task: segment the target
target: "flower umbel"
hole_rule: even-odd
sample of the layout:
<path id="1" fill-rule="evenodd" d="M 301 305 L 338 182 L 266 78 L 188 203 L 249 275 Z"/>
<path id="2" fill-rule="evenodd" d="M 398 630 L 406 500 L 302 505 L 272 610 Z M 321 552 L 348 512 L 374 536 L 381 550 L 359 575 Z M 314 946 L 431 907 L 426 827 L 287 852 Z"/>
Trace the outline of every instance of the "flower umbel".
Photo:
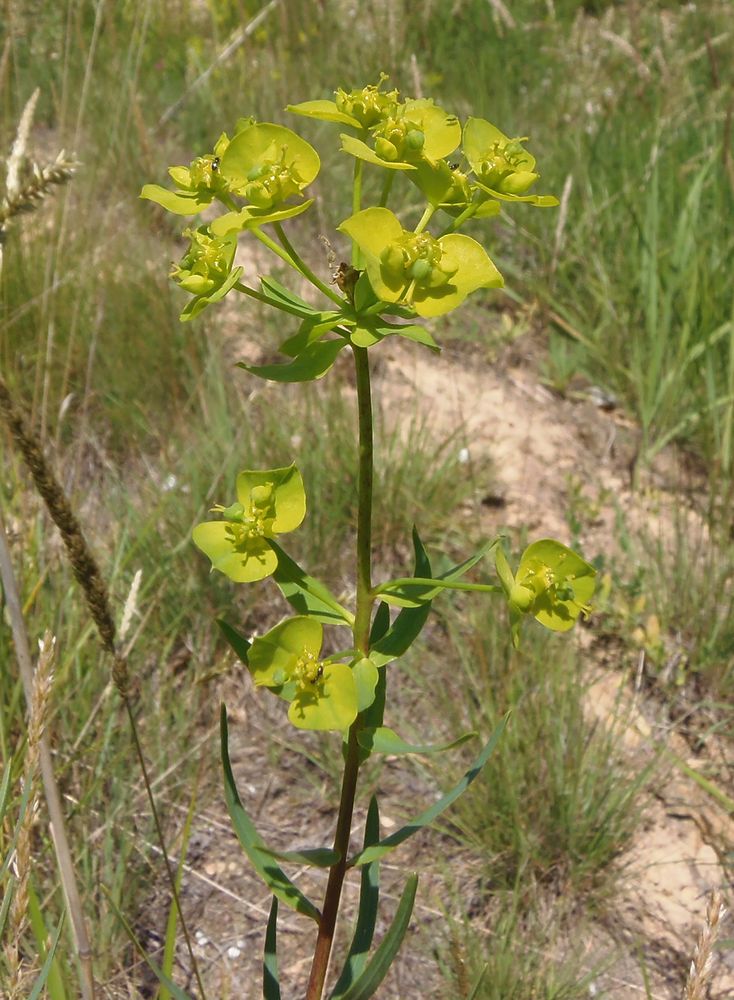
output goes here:
<path id="1" fill-rule="evenodd" d="M 540 207 L 553 207 L 559 202 L 553 195 L 530 195 L 526 193 L 540 176 L 535 170 L 536 159 L 522 146 L 526 138 L 510 138 L 485 119 L 469 118 L 464 127 L 462 149 L 474 172 L 478 186 L 493 197 L 508 201 L 524 201 Z"/>
<path id="2" fill-rule="evenodd" d="M 148 184 L 143 187 L 140 197 L 155 202 L 174 214 L 185 215 L 193 215 L 199 213 L 217 197 L 225 197 L 235 190 L 220 171 L 221 159 L 230 143 L 227 133 L 222 133 L 214 147 L 213 152 L 195 158 L 188 167 L 176 166 L 169 168 L 169 174 L 176 185 L 176 191 L 171 191 L 156 184 Z"/>
<path id="3" fill-rule="evenodd" d="M 466 235 L 450 234 L 437 239 L 427 232 L 416 233 L 404 230 L 396 216 L 388 209 L 376 207 L 366 209 L 350 217 L 338 227 L 350 236 L 363 254 L 366 270 L 374 292 L 383 301 L 389 303 L 404 302 L 422 316 L 436 316 L 450 311 L 460 304 L 471 292 L 481 287 L 499 287 L 504 283 L 501 275 L 479 243 Z"/>
<path id="4" fill-rule="evenodd" d="M 206 306 L 223 298 L 239 279 L 243 271 L 242 267 L 232 268 L 237 243 L 236 236 L 217 237 L 210 235 L 207 227 L 203 226 L 196 230 L 186 229 L 183 234 L 190 239 L 190 246 L 178 265 L 174 264 L 170 276 L 186 291 L 190 292 L 194 297 L 185 308 L 180 317 L 182 321 L 190 320 L 200 313 Z"/>
<path id="5" fill-rule="evenodd" d="M 253 582 L 271 575 L 277 567 L 277 556 L 268 543 L 269 539 L 296 529 L 305 517 L 305 495 L 302 478 L 295 465 L 284 468 L 261 471 L 242 471 L 237 478 L 237 501 L 228 507 L 216 504 L 211 511 L 223 514 L 224 520 L 204 522 L 194 527 L 193 541 L 211 560 L 212 566 L 236 582 Z"/>
<path id="6" fill-rule="evenodd" d="M 291 723 L 298 728 L 316 730 L 346 730 L 356 718 L 358 709 L 357 692 L 352 671 L 348 665 L 319 659 L 323 640 L 323 628 L 319 622 L 305 616 L 299 616 L 283 621 L 265 635 L 254 640 L 248 654 L 248 667 L 256 685 L 270 688 L 290 703 L 288 714 Z"/>
<path id="7" fill-rule="evenodd" d="M 516 575 L 513 576 L 501 545 L 496 548 L 496 569 L 509 603 L 514 645 L 518 644 L 520 619 L 526 614 L 532 614 L 542 625 L 553 631 L 566 631 L 571 629 L 580 615 L 588 616 L 591 610 L 590 601 L 595 589 L 596 569 L 567 547 L 552 539 L 543 539 L 531 544 L 522 555 Z"/>

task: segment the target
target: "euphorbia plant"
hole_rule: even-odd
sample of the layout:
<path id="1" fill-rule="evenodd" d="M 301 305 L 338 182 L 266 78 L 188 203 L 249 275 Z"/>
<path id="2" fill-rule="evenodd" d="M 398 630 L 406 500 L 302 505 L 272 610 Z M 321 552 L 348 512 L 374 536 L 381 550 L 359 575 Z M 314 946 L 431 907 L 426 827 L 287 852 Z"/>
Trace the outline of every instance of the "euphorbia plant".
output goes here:
<path id="1" fill-rule="evenodd" d="M 511 139 L 487 121 L 471 117 L 465 125 L 428 99 L 402 99 L 397 90 L 383 90 L 384 78 L 376 85 L 335 92 L 335 100 L 315 100 L 289 107 L 289 111 L 341 125 L 340 148 L 355 161 L 351 210 L 336 228 L 352 241 L 351 262 L 343 262 L 331 281 L 314 273 L 290 242 L 282 224 L 313 204 L 305 193 L 321 169 L 318 154 L 302 137 L 280 125 L 240 119 L 231 139 L 223 133 L 211 152 L 170 171 L 176 191 L 147 184 L 141 195 L 177 214 L 193 216 L 215 204 L 224 210 L 204 225 L 184 230 L 192 245 L 171 275 L 192 297 L 180 316 L 187 321 L 229 293 L 248 296 L 281 312 L 288 335 L 280 345 L 283 364 L 240 365 L 255 377 L 281 382 L 306 382 L 324 376 L 344 349 L 352 354 L 356 374 L 359 474 L 354 606 L 348 607 L 280 548 L 280 536 L 299 527 L 306 513 L 304 486 L 296 467 L 242 471 L 237 478 L 234 502 L 212 508 L 219 517 L 196 526 L 193 539 L 217 570 L 239 584 L 271 578 L 297 613 L 250 643 L 231 624 L 219 624 L 256 684 L 286 701 L 289 721 L 297 728 L 334 732 L 343 742 L 344 770 L 333 845 L 283 853 L 264 845 L 237 792 L 229 761 L 226 711 L 222 708 L 221 731 L 226 800 L 240 843 L 274 896 L 265 944 L 263 995 L 270 1000 L 280 997 L 276 952 L 277 907 L 280 901 L 315 921 L 318 928 L 306 1000 L 319 1000 L 323 994 L 345 874 L 349 868 L 362 868 L 362 889 L 354 939 L 330 995 L 343 1000 L 373 996 L 397 952 L 408 925 L 418 876 L 410 876 L 388 933 L 369 957 L 376 922 L 379 860 L 446 809 L 477 776 L 501 734 L 502 725 L 491 736 L 460 783 L 398 831 L 381 840 L 376 797 L 370 803 L 361 851 L 350 853 L 351 826 L 360 767 L 372 753 L 427 753 L 444 751 L 476 735 L 467 733 L 444 746 L 411 746 L 383 724 L 389 670 L 419 636 L 435 599 L 445 589 L 481 592 L 507 600 L 513 642 L 518 645 L 522 618 L 532 616 L 549 630 L 564 631 L 589 610 L 596 571 L 574 552 L 550 538 L 531 543 L 513 574 L 499 538 L 487 542 L 465 561 L 436 577 L 417 530 L 412 533 L 416 564 L 411 576 L 376 582 L 372 576 L 373 430 L 369 354 L 386 337 L 399 336 L 438 352 L 432 332 L 414 319 L 444 316 L 479 289 L 502 287 L 502 276 L 479 241 L 457 231 L 471 219 L 485 219 L 499 213 L 501 200 L 543 207 L 558 204 L 553 196 L 527 194 L 539 175 L 522 139 Z M 260 241 L 322 295 L 322 307 L 314 306 L 271 277 L 260 277 L 258 287 L 234 262 L 237 237 L 243 232 Z M 308 899 L 284 872 L 278 862 L 328 867 L 328 882 L 321 906 Z M 425 203 L 412 227 L 388 207 L 395 180 L 412 182 Z M 380 203 L 363 206 L 363 171 L 382 173 Z M 467 582 L 467 574 L 493 553 L 498 582 Z M 339 655 L 322 656 L 324 628 L 341 630 Z"/>

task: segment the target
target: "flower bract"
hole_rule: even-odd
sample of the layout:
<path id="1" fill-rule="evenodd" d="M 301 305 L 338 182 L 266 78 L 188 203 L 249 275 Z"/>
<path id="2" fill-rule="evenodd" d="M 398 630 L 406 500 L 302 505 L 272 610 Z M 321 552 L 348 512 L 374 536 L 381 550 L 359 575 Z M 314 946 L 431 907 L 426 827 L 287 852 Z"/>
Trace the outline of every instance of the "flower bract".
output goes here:
<path id="1" fill-rule="evenodd" d="M 343 151 L 379 166 L 400 170 L 411 170 L 424 159 L 434 161 L 448 155 L 457 148 L 461 139 L 461 126 L 456 116 L 446 112 L 429 99 L 410 100 L 395 107 L 391 114 L 382 119 L 371 130 L 372 146 L 361 139 L 346 135 L 341 136 Z"/>
<path id="2" fill-rule="evenodd" d="M 247 127 L 232 139 L 222 157 L 219 167 L 222 177 L 256 209 L 270 209 L 285 202 L 293 196 L 301 196 L 303 189 L 314 180 L 320 170 L 320 160 L 313 147 L 290 129 L 270 123 L 256 123 Z"/>
<path id="3" fill-rule="evenodd" d="M 190 246 L 179 263 L 172 268 L 171 277 L 185 290 L 191 293 L 193 297 L 181 314 L 181 321 L 190 320 L 199 314 L 206 306 L 223 298 L 239 279 L 243 271 L 242 267 L 232 267 L 237 244 L 236 235 L 221 238 L 210 235 L 205 226 L 195 230 L 188 229 L 183 232 L 190 240 Z"/>
<path id="4" fill-rule="evenodd" d="M 356 717 L 358 709 L 357 691 L 352 670 L 348 665 L 319 659 L 324 635 L 322 625 L 313 618 L 299 616 L 283 621 L 265 635 L 254 640 L 248 652 L 248 667 L 256 685 L 271 688 L 291 703 L 287 716 L 293 725 L 301 729 L 342 731 L 348 728 Z"/>
<path id="5" fill-rule="evenodd" d="M 175 214 L 184 215 L 194 215 L 199 213 L 217 197 L 232 192 L 231 186 L 220 170 L 221 161 L 230 141 L 224 132 L 215 145 L 212 153 L 198 157 L 192 161 L 188 167 L 178 166 L 169 168 L 169 173 L 176 186 L 176 190 L 172 191 L 159 185 L 149 184 L 143 187 L 140 197 L 154 202 Z"/>
<path id="6" fill-rule="evenodd" d="M 377 85 L 369 85 L 347 91 L 342 88 L 337 89 L 334 101 L 324 100 L 309 101 L 286 107 L 289 111 L 321 120 L 335 122 L 353 127 L 359 130 L 368 130 L 390 115 L 400 102 L 397 89 L 383 93 L 380 89 L 387 77 L 383 74 Z"/>
<path id="7" fill-rule="evenodd" d="M 531 614 L 549 630 L 561 632 L 571 629 L 580 615 L 588 615 L 595 586 L 596 569 L 571 549 L 552 539 L 542 539 L 531 544 L 522 555 L 517 573 L 513 576 L 501 546 L 496 549 L 496 568 L 510 607 L 513 641 L 517 644 L 519 632 L 519 622 L 524 615 Z"/>
<path id="8" fill-rule="evenodd" d="M 451 234 L 436 239 L 427 232 L 415 233 L 403 229 L 397 217 L 388 209 L 376 207 L 357 212 L 338 227 L 350 236 L 363 254 L 366 270 L 374 292 L 384 302 L 409 304 L 421 316 L 437 316 L 450 311 L 460 304 L 470 293 L 481 287 L 500 287 L 503 283 L 502 276 L 479 243 L 465 235 Z"/>
<path id="9" fill-rule="evenodd" d="M 193 541 L 211 559 L 212 567 L 237 582 L 253 582 L 271 575 L 277 567 L 277 556 L 268 543 L 269 539 L 296 529 L 304 519 L 306 507 L 305 495 L 302 478 L 295 465 L 283 468 L 261 471 L 243 471 L 238 475 L 236 485 L 237 501 L 228 507 L 217 505 L 211 509 L 223 515 L 223 520 L 205 522 L 194 527 Z"/>
<path id="10" fill-rule="evenodd" d="M 464 127 L 462 147 L 465 156 L 474 171 L 477 184 L 493 197 L 508 201 L 524 201 L 540 207 L 551 207 L 559 204 L 555 196 L 526 194 L 540 176 L 535 170 L 536 159 L 523 147 L 524 138 L 510 138 L 485 119 L 469 118 Z"/>

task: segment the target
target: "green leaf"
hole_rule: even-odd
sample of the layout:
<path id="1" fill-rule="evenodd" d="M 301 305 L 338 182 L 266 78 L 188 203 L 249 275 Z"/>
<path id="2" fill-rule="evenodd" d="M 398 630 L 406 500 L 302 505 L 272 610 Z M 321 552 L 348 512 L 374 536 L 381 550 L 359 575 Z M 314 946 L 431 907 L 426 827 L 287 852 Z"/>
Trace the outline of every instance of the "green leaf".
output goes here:
<path id="1" fill-rule="evenodd" d="M 283 302 L 289 305 L 294 309 L 299 309 L 304 318 L 308 318 L 320 315 L 320 311 L 309 305 L 306 301 L 283 285 L 275 279 L 269 276 L 261 276 L 260 280 L 262 291 L 269 299 Z"/>
<path id="2" fill-rule="evenodd" d="M 346 340 L 340 339 L 314 343 L 305 348 L 294 360 L 285 364 L 255 366 L 240 362 L 237 366 L 260 378 L 276 382 L 293 383 L 316 380 L 324 376 L 334 364 L 337 356 L 346 345 Z"/>
<path id="3" fill-rule="evenodd" d="M 64 922 L 64 914 L 62 914 L 59 924 L 46 954 L 44 962 L 39 974 L 34 983 L 28 996 L 27 1000 L 38 1000 L 47 983 L 55 956 Z"/>
<path id="4" fill-rule="evenodd" d="M 396 335 L 415 342 L 427 347 L 436 353 L 440 353 L 441 349 L 432 336 L 425 328 L 415 324 L 404 324 L 404 325 L 384 323 L 378 328 L 377 332 L 386 335 Z"/>
<path id="5" fill-rule="evenodd" d="M 370 646 L 372 646 L 385 636 L 390 627 L 390 619 L 389 606 L 384 602 L 380 602 L 373 620 L 370 633 Z"/>
<path id="6" fill-rule="evenodd" d="M 414 165 L 406 162 L 391 162 L 381 158 L 365 143 L 361 140 L 346 134 L 340 134 L 341 150 L 362 160 L 377 166 L 393 170 L 410 171 L 415 169 Z"/>
<path id="7" fill-rule="evenodd" d="M 263 1000 L 281 1000 L 277 956 L 277 925 L 278 903 L 277 897 L 273 896 L 266 932 L 263 963 Z"/>
<path id="8" fill-rule="evenodd" d="M 221 749 L 225 788 L 225 797 L 229 813 L 239 840 L 254 868 L 276 897 L 290 907 L 318 922 L 320 918 L 320 912 L 291 881 L 274 862 L 266 861 L 262 852 L 258 849 L 266 846 L 257 832 L 242 804 L 237 791 L 228 751 L 228 732 L 226 706 L 222 705 L 220 719 Z"/>
<path id="9" fill-rule="evenodd" d="M 142 189 L 139 197 L 146 200 L 150 200 L 172 213 L 185 216 L 198 214 L 212 201 L 211 195 L 201 199 L 195 194 L 190 195 L 174 192 L 155 184 L 146 184 Z"/>
<path id="10" fill-rule="evenodd" d="M 279 348 L 280 353 L 293 358 L 297 357 L 305 348 L 318 341 L 327 333 L 344 321 L 342 314 L 338 312 L 322 312 L 303 320 L 297 333 L 282 343 Z"/>
<path id="11" fill-rule="evenodd" d="M 380 858 L 398 846 L 418 831 L 431 823 L 456 800 L 477 777 L 493 752 L 505 728 L 509 716 L 505 717 L 495 729 L 489 740 L 472 765 L 457 784 L 430 807 L 407 824 L 378 844 L 363 850 L 349 861 L 350 866 L 361 865 Z"/>
<path id="12" fill-rule="evenodd" d="M 378 668 L 369 658 L 361 658 L 353 665 L 352 670 L 357 693 L 358 711 L 363 712 L 374 702 L 376 689 L 379 678 Z"/>
<path id="13" fill-rule="evenodd" d="M 411 874 L 404 889 L 391 925 L 388 931 L 360 976 L 344 993 L 332 994 L 332 1000 L 367 1000 L 374 995 L 381 984 L 401 945 L 410 922 L 417 888 L 418 878 L 417 874 Z"/>
<path id="14" fill-rule="evenodd" d="M 339 861 L 341 856 L 339 852 L 329 848 L 318 848 L 289 851 L 277 851 L 263 846 L 254 848 L 259 852 L 280 861 L 301 865 L 323 868 L 330 868 Z"/>
<path id="15" fill-rule="evenodd" d="M 434 578 L 406 579 L 396 583 L 393 588 L 389 582 L 377 589 L 383 599 L 390 603 L 405 607 L 416 607 L 436 597 L 447 584 L 455 583 L 468 572 L 498 544 L 498 539 L 483 543 L 479 550 L 461 563 L 454 566 Z"/>
<path id="16" fill-rule="evenodd" d="M 393 730 L 387 727 L 381 727 L 374 729 L 362 729 L 357 736 L 360 746 L 371 751 L 396 755 L 411 754 L 430 754 L 443 752 L 459 746 L 478 735 L 476 732 L 469 732 L 450 742 L 432 745 L 418 745 L 410 744 L 401 739 Z"/>
<path id="17" fill-rule="evenodd" d="M 355 127 L 359 127 L 359 122 L 351 116 L 339 111 L 334 101 L 322 99 L 303 102 L 295 105 L 287 105 L 285 110 L 295 113 L 320 120 L 339 123 Z"/>
<path id="18" fill-rule="evenodd" d="M 222 619 L 216 619 L 216 623 L 223 635 L 242 663 L 248 665 L 248 653 L 251 643 L 235 629 Z"/>
<path id="19" fill-rule="evenodd" d="M 370 657 L 377 666 L 382 666 L 403 655 L 420 633 L 428 617 L 431 607 L 430 600 L 417 607 L 406 607 L 398 615 L 395 621 L 383 636 L 370 648 Z M 431 574 L 431 566 L 426 551 L 414 526 L 413 531 L 413 541 L 415 556 L 415 571 L 416 575 L 425 573 L 429 578 Z"/>
<path id="20" fill-rule="evenodd" d="M 269 540 L 270 547 L 277 556 L 277 567 L 272 576 L 284 597 L 299 614 L 306 615 L 327 624 L 344 624 L 350 628 L 354 625 L 354 616 L 338 602 L 325 585 L 309 575 L 274 542 Z"/>
<path id="21" fill-rule="evenodd" d="M 379 901 L 379 861 L 375 861 L 362 867 L 359 904 L 357 920 L 352 940 L 345 964 L 331 996 L 336 998 L 353 984 L 363 970 L 374 935 Z M 363 843 L 364 849 L 379 842 L 379 810 L 376 798 L 373 794 L 368 810 Z"/>

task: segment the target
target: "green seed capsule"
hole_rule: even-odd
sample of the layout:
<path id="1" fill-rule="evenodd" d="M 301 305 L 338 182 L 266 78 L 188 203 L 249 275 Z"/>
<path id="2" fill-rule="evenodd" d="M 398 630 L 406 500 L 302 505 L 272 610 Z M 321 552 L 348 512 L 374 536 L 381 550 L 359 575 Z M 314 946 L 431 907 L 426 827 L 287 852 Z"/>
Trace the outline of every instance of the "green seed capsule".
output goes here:
<path id="1" fill-rule="evenodd" d="M 257 164 L 251 168 L 247 175 L 247 181 L 256 181 L 266 173 L 268 169 L 265 165 L 261 164 Z"/>
<path id="2" fill-rule="evenodd" d="M 272 202 L 272 198 L 266 187 L 262 183 L 254 182 L 247 185 L 245 189 L 245 197 L 255 206 L 261 208 L 267 208 L 271 206 Z"/>
<path id="3" fill-rule="evenodd" d="M 412 151 L 417 151 L 423 148 L 425 141 L 425 135 L 420 129 L 411 129 L 407 134 L 405 138 L 406 144 Z"/>
<path id="4" fill-rule="evenodd" d="M 421 283 L 430 277 L 433 269 L 431 263 L 424 259 L 420 258 L 414 262 L 410 270 L 411 277 Z"/>
<path id="5" fill-rule="evenodd" d="M 382 138 L 378 138 L 375 143 L 375 152 L 378 157 L 389 162 L 395 162 L 398 158 L 398 151 L 395 145 L 387 139 Z"/>

